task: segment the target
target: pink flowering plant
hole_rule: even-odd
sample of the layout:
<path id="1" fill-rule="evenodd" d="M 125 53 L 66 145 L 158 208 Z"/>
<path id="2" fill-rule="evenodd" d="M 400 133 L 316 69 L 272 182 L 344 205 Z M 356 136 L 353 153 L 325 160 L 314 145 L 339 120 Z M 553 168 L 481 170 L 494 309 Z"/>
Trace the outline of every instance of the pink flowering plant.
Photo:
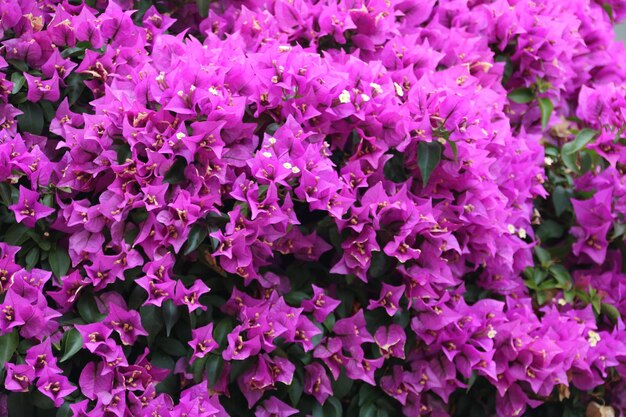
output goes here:
<path id="1" fill-rule="evenodd" d="M 0 0 L 0 417 L 307 417 L 624 416 L 626 412 L 626 139 L 626 49 L 614 39 L 613 25 L 626 16 L 625 0 L 197 0 Z"/>

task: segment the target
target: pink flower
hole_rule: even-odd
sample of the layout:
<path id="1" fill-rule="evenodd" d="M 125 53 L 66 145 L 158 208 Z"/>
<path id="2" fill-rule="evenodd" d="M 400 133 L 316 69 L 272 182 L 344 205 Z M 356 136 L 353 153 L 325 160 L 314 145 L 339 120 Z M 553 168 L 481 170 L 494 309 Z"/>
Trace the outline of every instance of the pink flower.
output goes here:
<path id="1" fill-rule="evenodd" d="M 307 394 L 313 395 L 320 404 L 324 403 L 328 397 L 333 394 L 330 380 L 327 375 L 325 369 L 321 364 L 314 362 L 304 367 L 305 371 L 304 390 Z"/>
<path id="2" fill-rule="evenodd" d="M 279 400 L 274 397 L 270 397 L 270 398 L 264 401 L 261 405 L 256 408 L 255 413 L 255 417 L 288 417 L 298 413 L 298 410 L 291 407 Z"/>
<path id="3" fill-rule="evenodd" d="M 205 326 L 200 327 L 192 330 L 192 339 L 189 343 L 193 350 L 193 354 L 192 357 L 197 358 L 203 358 L 212 351 L 220 347 L 213 338 L 213 323 L 210 323 Z"/>
<path id="4" fill-rule="evenodd" d="M 14 212 L 18 224 L 23 222 L 28 227 L 34 227 L 37 220 L 47 217 L 54 213 L 54 209 L 39 203 L 39 193 L 28 189 L 20 185 L 19 202 L 8 207 Z"/>
<path id="5" fill-rule="evenodd" d="M 39 376 L 39 379 L 37 383 L 37 387 L 40 392 L 51 399 L 54 403 L 56 407 L 60 407 L 63 404 L 65 397 L 77 390 L 76 387 L 72 386 L 69 382 L 67 377 L 58 374 L 52 373 L 48 371 Z"/>
<path id="6" fill-rule="evenodd" d="M 35 371 L 32 366 L 28 365 L 29 364 L 16 365 L 12 363 L 7 363 L 5 365 L 7 372 L 5 380 L 5 388 L 8 390 L 18 392 L 28 392 L 30 386 L 33 382 L 35 378 Z"/>

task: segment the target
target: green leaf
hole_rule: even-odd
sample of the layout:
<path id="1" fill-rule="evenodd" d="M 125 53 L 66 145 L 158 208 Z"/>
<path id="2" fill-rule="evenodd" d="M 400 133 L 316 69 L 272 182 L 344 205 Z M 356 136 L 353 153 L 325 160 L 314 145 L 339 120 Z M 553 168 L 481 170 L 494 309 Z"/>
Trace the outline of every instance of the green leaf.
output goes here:
<path id="1" fill-rule="evenodd" d="M 332 382 L 332 391 L 334 395 L 338 398 L 343 398 L 348 395 L 355 381 L 347 376 L 345 370 L 341 370 L 338 380 Z"/>
<path id="2" fill-rule="evenodd" d="M 547 297 L 547 293 L 544 291 L 540 291 L 536 293 L 536 298 L 538 305 L 542 306 L 546 303 Z"/>
<path id="3" fill-rule="evenodd" d="M 135 7 L 137 11 L 133 17 L 134 22 L 135 21 L 136 26 L 142 26 L 142 24 L 143 18 L 146 12 L 152 4 L 152 0 L 140 0 L 137 2 L 135 2 Z"/>
<path id="4" fill-rule="evenodd" d="M 41 234 L 37 233 L 34 229 L 30 229 L 26 232 L 30 238 L 38 245 L 41 250 L 45 252 L 50 251 L 52 247 L 52 243 L 48 240 Z"/>
<path id="5" fill-rule="evenodd" d="M 208 16 L 208 11 L 210 3 L 210 0 L 196 0 L 196 2 L 198 9 L 200 17 L 204 18 Z"/>
<path id="6" fill-rule="evenodd" d="M 44 113 L 41 107 L 34 103 L 26 101 L 17 107 L 24 113 L 16 117 L 20 131 L 24 132 L 29 132 L 36 135 L 40 135 L 42 133 L 44 125 Z"/>
<path id="7" fill-rule="evenodd" d="M 570 156 L 584 149 L 587 144 L 597 135 L 597 131 L 590 129 L 582 129 L 576 136 L 574 140 L 563 145 L 561 151 L 562 156 Z"/>
<path id="8" fill-rule="evenodd" d="M 28 251 L 25 258 L 26 266 L 25 266 L 27 270 L 30 270 L 34 268 L 39 261 L 41 253 L 39 247 L 34 247 Z"/>
<path id="9" fill-rule="evenodd" d="M 329 314 L 326 318 L 322 324 L 323 324 L 324 328 L 326 328 L 330 333 L 334 327 L 334 325 L 336 321 L 335 315 L 333 314 Z"/>
<path id="10" fill-rule="evenodd" d="M 626 234 L 626 223 L 613 222 L 613 230 L 611 234 L 610 239 L 612 240 L 616 239 L 625 234 Z"/>
<path id="11" fill-rule="evenodd" d="M 171 330 L 178 321 L 180 317 L 180 311 L 176 305 L 174 304 L 172 300 L 166 300 L 162 306 L 162 314 L 166 329 L 166 334 L 168 338 L 170 336 Z"/>
<path id="12" fill-rule="evenodd" d="M 187 355 L 187 350 L 185 346 L 182 342 L 173 338 L 169 338 L 161 337 L 156 340 L 156 345 L 160 347 L 161 350 L 169 355 L 177 357 L 181 357 Z"/>
<path id="13" fill-rule="evenodd" d="M 221 355 L 209 355 L 205 366 L 205 370 L 210 387 L 212 387 L 216 384 L 220 377 L 223 369 L 224 363 L 223 359 Z"/>
<path id="14" fill-rule="evenodd" d="M 81 96 L 85 88 L 85 83 L 83 82 L 87 79 L 87 75 L 83 74 L 75 73 L 71 73 L 65 81 L 67 84 L 67 95 L 70 105 L 74 105 L 78 100 Z"/>
<path id="15" fill-rule="evenodd" d="M 225 346 L 227 339 L 227 335 L 233 330 L 234 326 L 233 321 L 229 318 L 223 318 L 214 328 L 214 335 L 215 341 L 221 346 Z"/>
<path id="16" fill-rule="evenodd" d="M 15 94 L 18 93 L 23 86 L 25 82 L 25 78 L 22 74 L 18 72 L 14 72 L 11 77 L 11 81 L 13 84 L 13 86 L 11 94 Z"/>
<path id="17" fill-rule="evenodd" d="M 206 356 L 202 358 L 200 358 L 195 360 L 191 366 L 191 372 L 194 376 L 194 381 L 199 382 L 201 381 L 205 372 L 205 365 L 208 360 L 211 356 Z"/>
<path id="18" fill-rule="evenodd" d="M 148 213 L 146 209 L 144 208 L 139 208 L 132 210 L 129 214 L 129 216 L 134 223 L 138 225 L 144 221 L 148 218 Z"/>
<path id="19" fill-rule="evenodd" d="M 539 246 L 535 246 L 534 251 L 542 266 L 545 268 L 549 267 L 552 261 L 551 258 L 550 253 L 546 250 Z"/>
<path id="20" fill-rule="evenodd" d="M 48 259 L 51 268 L 56 277 L 60 278 L 66 275 L 69 269 L 70 265 L 70 258 L 66 250 L 56 245 L 55 244 L 49 254 Z"/>
<path id="21" fill-rule="evenodd" d="M 28 66 L 26 62 L 16 60 L 8 59 L 7 62 L 17 69 L 22 72 L 28 72 Z"/>
<path id="22" fill-rule="evenodd" d="M 27 233 L 30 229 L 20 223 L 16 223 L 11 225 L 6 232 L 3 240 L 12 245 L 20 246 L 29 238 Z"/>
<path id="23" fill-rule="evenodd" d="M 11 196 L 13 187 L 8 184 L 4 182 L 0 182 L 0 201 L 5 205 L 9 205 L 13 202 Z"/>
<path id="24" fill-rule="evenodd" d="M 220 230 L 218 226 L 213 224 L 208 226 L 208 233 L 210 244 L 210 246 L 212 250 L 212 252 L 215 252 L 218 248 L 220 244 L 220 241 L 216 238 L 210 235 Z"/>
<path id="25" fill-rule="evenodd" d="M 194 224 L 190 231 L 188 240 L 187 240 L 183 254 L 188 255 L 196 250 L 208 235 L 208 230 L 206 225 L 200 224 Z"/>
<path id="26" fill-rule="evenodd" d="M 577 155 L 575 154 L 568 154 L 562 153 L 561 155 L 561 159 L 564 165 L 572 171 L 574 172 L 578 172 L 579 171 L 579 167 L 577 161 Z"/>
<path id="27" fill-rule="evenodd" d="M 179 382 L 178 376 L 171 373 L 167 376 L 160 382 L 156 385 L 155 390 L 159 394 L 164 393 L 172 396 L 176 394 L 180 387 Z"/>
<path id="28" fill-rule="evenodd" d="M 549 270 L 556 280 L 559 285 L 555 287 L 566 290 L 572 287 L 572 280 L 570 274 L 564 266 L 560 264 L 554 264 L 550 266 Z"/>
<path id="29" fill-rule="evenodd" d="M 392 151 L 393 157 L 386 162 L 383 170 L 385 178 L 396 183 L 402 183 L 408 179 L 404 166 L 404 156 L 402 152 Z"/>
<path id="30" fill-rule="evenodd" d="M 329 397 L 326 402 L 324 406 L 324 417 L 341 417 L 343 414 L 343 408 L 339 400 L 335 397 Z"/>
<path id="31" fill-rule="evenodd" d="M 432 173 L 439 163 L 441 158 L 442 149 L 442 145 L 436 141 L 430 142 L 420 142 L 418 146 L 418 164 L 422 177 L 422 184 L 425 188 L 427 184 Z"/>
<path id="32" fill-rule="evenodd" d="M 294 378 L 290 386 L 289 384 L 288 391 L 289 397 L 291 401 L 291 405 L 295 407 L 299 402 L 303 392 L 303 385 L 297 377 Z"/>
<path id="33" fill-rule="evenodd" d="M 620 317 L 621 316 L 619 311 L 616 307 L 611 304 L 605 303 L 601 303 L 601 312 L 610 319 L 613 323 L 617 323 Z"/>
<path id="34" fill-rule="evenodd" d="M 590 300 L 594 311 L 597 315 L 601 313 L 601 304 L 602 304 L 600 295 L 596 292 L 598 291 L 593 288 L 590 288 L 589 291 Z"/>
<path id="35" fill-rule="evenodd" d="M 29 132 L 35 135 L 40 135 L 43 131 L 43 110 L 36 104 L 28 101 L 19 105 L 19 109 L 24 113 L 16 117 L 20 131 L 25 132 Z"/>
<path id="36" fill-rule="evenodd" d="M 376 396 L 374 395 L 373 394 L 375 387 L 372 386 L 368 384 L 362 384 L 360 389 L 359 390 L 359 397 L 358 404 L 360 408 L 376 399 Z"/>
<path id="37" fill-rule="evenodd" d="M 266 134 L 271 136 L 281 127 L 279 124 L 275 123 L 271 123 L 266 127 L 265 132 Z"/>
<path id="38" fill-rule="evenodd" d="M 538 98 L 538 102 L 541 114 L 541 119 L 542 129 L 545 130 L 549 121 L 554 108 L 554 105 L 549 98 Z"/>
<path id="39" fill-rule="evenodd" d="M 544 93 L 548 91 L 552 88 L 552 84 L 544 79 L 542 78 L 537 77 L 536 82 L 535 84 L 537 89 L 540 93 Z"/>
<path id="40" fill-rule="evenodd" d="M 529 289 L 538 290 L 539 287 L 548 275 L 548 272 L 540 268 L 528 268 L 524 271 L 525 279 L 525 283 Z"/>
<path id="41" fill-rule="evenodd" d="M 360 408 L 359 415 L 359 417 L 376 417 L 377 415 L 377 408 L 375 404 L 373 403 L 369 403 L 364 406 Z"/>
<path id="42" fill-rule="evenodd" d="M 56 417 L 72 417 L 73 413 L 68 402 L 64 402 L 62 406 L 57 410 Z"/>
<path id="43" fill-rule="evenodd" d="M 546 144 L 545 151 L 545 155 L 548 156 L 553 157 L 557 157 L 560 153 L 560 149 L 550 144 Z"/>
<path id="44" fill-rule="evenodd" d="M 125 234 L 124 235 L 124 239 L 125 243 L 132 246 L 140 230 L 136 227 L 129 227 Z"/>
<path id="45" fill-rule="evenodd" d="M 313 407 L 312 414 L 313 417 L 326 417 L 324 413 L 324 410 L 322 405 L 318 403 L 315 403 Z"/>
<path id="46" fill-rule="evenodd" d="M 42 100 L 38 102 L 42 108 L 45 118 L 45 120 L 49 121 L 53 120 L 56 116 L 56 109 L 54 103 L 51 102 L 47 100 Z"/>
<path id="47" fill-rule="evenodd" d="M 571 210 L 572 206 L 570 200 L 569 192 L 565 188 L 561 186 L 557 186 L 552 193 L 551 197 L 555 210 L 555 214 L 559 217 L 566 211 Z"/>
<path id="48" fill-rule="evenodd" d="M 553 220 L 544 220 L 541 224 L 537 230 L 537 235 L 541 240 L 543 242 L 547 242 L 548 240 L 558 238 L 562 236 L 564 232 L 563 226 L 559 223 Z"/>
<path id="49" fill-rule="evenodd" d="M 387 417 L 389 416 L 389 412 L 386 410 L 382 408 L 380 408 L 377 410 L 377 414 L 376 417 Z"/>
<path id="50" fill-rule="evenodd" d="M 4 369 L 5 363 L 9 361 L 13 355 L 19 343 L 19 338 L 18 331 L 14 330 L 13 332 L 0 336 L 0 370 Z"/>
<path id="51" fill-rule="evenodd" d="M 534 92 L 529 88 L 518 88 L 518 89 L 511 91 L 508 95 L 509 100 L 513 102 L 521 104 L 525 104 L 531 102 L 534 98 Z"/>
<path id="52" fill-rule="evenodd" d="M 175 366 L 175 361 L 168 355 L 162 353 L 157 350 L 157 351 L 152 352 L 151 357 L 151 364 L 159 368 L 173 370 Z"/>
<path id="53" fill-rule="evenodd" d="M 79 332 L 73 328 L 64 333 L 61 345 L 63 350 L 63 354 L 59 362 L 63 362 L 69 359 L 73 356 L 82 348 L 83 344 L 83 339 Z"/>
<path id="54" fill-rule="evenodd" d="M 297 307 L 301 305 L 302 301 L 307 299 L 311 296 L 310 295 L 302 291 L 289 291 L 284 295 L 284 299 L 288 304 L 292 306 Z"/>
<path id="55" fill-rule="evenodd" d="M 589 149 L 585 149 L 580 152 L 580 174 L 584 174 L 588 172 L 593 168 L 595 163 L 596 163 L 594 154 L 597 155 L 595 151 Z"/>
<path id="56" fill-rule="evenodd" d="M 62 58 L 67 58 L 72 56 L 75 55 L 79 55 L 84 54 L 84 48 L 77 46 L 76 47 L 68 48 L 64 49 L 61 53 Z"/>
<path id="57" fill-rule="evenodd" d="M 89 323 L 93 323 L 101 320 L 106 316 L 99 312 L 96 301 L 92 294 L 86 293 L 81 295 L 77 303 L 78 312 L 85 322 Z"/>
<path id="58" fill-rule="evenodd" d="M 478 375 L 476 371 L 472 371 L 472 373 L 467 383 L 466 393 L 468 393 L 469 392 L 476 381 L 478 377 Z"/>
<path id="59" fill-rule="evenodd" d="M 255 364 L 257 359 L 253 357 L 249 357 L 243 360 L 233 361 L 231 363 L 230 381 L 231 383 L 235 381 L 245 372 L 250 369 L 254 362 Z"/>
<path id="60" fill-rule="evenodd" d="M 173 184 L 177 184 L 183 182 L 185 179 L 184 171 L 187 165 L 186 160 L 181 157 L 176 157 L 175 161 L 165 175 L 163 182 Z"/>
<path id="61" fill-rule="evenodd" d="M 117 161 L 120 165 L 125 163 L 127 159 L 131 159 L 132 157 L 132 152 L 129 145 L 124 143 L 125 144 L 121 144 L 116 147 Z"/>
<path id="62" fill-rule="evenodd" d="M 455 162 L 459 161 L 458 160 L 458 147 L 456 142 L 451 140 L 447 140 L 448 145 L 449 144 L 453 154 Z"/>
<path id="63" fill-rule="evenodd" d="M 614 21 L 614 15 L 613 10 L 611 5 L 607 3 L 606 3 L 601 6 L 608 15 L 612 24 Z"/>
<path id="64" fill-rule="evenodd" d="M 163 317 L 157 306 L 147 305 L 148 306 L 143 306 L 139 309 L 139 313 L 141 316 L 141 324 L 148 333 L 148 340 L 153 341 L 158 333 L 160 332 L 163 327 Z"/>
<path id="65" fill-rule="evenodd" d="M 375 251 L 372 253 L 371 266 L 369 272 L 372 278 L 380 278 L 384 276 L 389 270 L 391 266 L 390 260 L 391 258 L 381 251 Z"/>

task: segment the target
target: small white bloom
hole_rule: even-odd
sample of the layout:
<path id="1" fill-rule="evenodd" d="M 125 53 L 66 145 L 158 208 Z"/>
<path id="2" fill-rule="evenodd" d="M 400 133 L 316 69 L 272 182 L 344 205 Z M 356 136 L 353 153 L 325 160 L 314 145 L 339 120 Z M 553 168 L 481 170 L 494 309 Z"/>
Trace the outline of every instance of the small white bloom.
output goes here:
<path id="1" fill-rule="evenodd" d="M 176 137 L 179 141 L 180 140 L 185 137 L 187 136 L 182 132 L 178 132 L 176 135 Z"/>
<path id="2" fill-rule="evenodd" d="M 507 226 L 509 233 L 514 234 L 516 230 L 515 226 L 511 224 L 510 224 Z"/>
<path id="3" fill-rule="evenodd" d="M 557 301 L 558 304 L 562 306 L 566 305 L 567 303 L 567 301 L 563 298 L 559 298 Z"/>
<path id="4" fill-rule="evenodd" d="M 271 153 L 266 151 L 267 152 L 264 152 L 261 154 L 267 158 L 271 158 L 272 156 L 272 154 Z"/>
<path id="5" fill-rule="evenodd" d="M 493 339 L 497 335 L 497 331 L 491 327 L 487 334 L 488 338 Z"/>
<path id="6" fill-rule="evenodd" d="M 177 94 L 179 97 L 183 97 L 184 95 L 184 91 L 180 90 L 177 92 Z"/>
<path id="7" fill-rule="evenodd" d="M 361 94 L 362 101 L 364 102 L 368 102 L 370 99 L 370 97 L 369 96 L 365 94 Z"/>
<path id="8" fill-rule="evenodd" d="M 368 85 L 378 94 L 380 94 L 383 92 L 382 87 L 378 84 L 373 82 Z"/>
<path id="9" fill-rule="evenodd" d="M 544 162 L 546 166 L 551 166 L 553 163 L 554 162 L 552 158 L 548 156 L 547 155 L 544 159 Z"/>
<path id="10" fill-rule="evenodd" d="M 284 162 L 286 163 L 283 163 L 283 167 L 286 169 L 290 170 L 292 169 L 292 165 L 288 162 Z"/>
<path id="11" fill-rule="evenodd" d="M 276 142 L 276 138 L 272 137 L 268 138 L 268 141 L 270 145 L 274 145 Z"/>
<path id="12" fill-rule="evenodd" d="M 294 166 L 294 168 L 293 166 L 291 170 L 292 172 L 292 173 L 296 174 L 300 172 L 300 169 L 299 168 Z"/>
<path id="13" fill-rule="evenodd" d="M 279 49 L 279 52 L 287 52 L 292 50 L 291 46 L 287 45 L 280 45 L 278 49 Z"/>
<path id="14" fill-rule="evenodd" d="M 404 92 L 401 85 L 396 82 L 394 82 L 394 86 L 396 93 L 399 97 L 403 97 L 404 96 Z"/>
<path id="15" fill-rule="evenodd" d="M 217 96 L 219 94 L 217 88 L 215 86 L 211 86 L 210 88 L 209 86 L 209 91 L 212 95 Z"/>
<path id="16" fill-rule="evenodd" d="M 518 230 L 518 235 L 521 239 L 525 239 L 527 236 L 525 229 L 521 228 L 519 229 Z"/>
<path id="17" fill-rule="evenodd" d="M 592 330 L 589 330 L 588 332 L 588 336 L 587 340 L 589 344 L 591 347 L 595 347 L 597 344 L 601 339 L 600 335 L 596 332 Z"/>
<path id="18" fill-rule="evenodd" d="M 339 96 L 339 101 L 344 104 L 349 103 L 350 103 L 351 99 L 349 91 L 345 90 L 343 90 Z"/>

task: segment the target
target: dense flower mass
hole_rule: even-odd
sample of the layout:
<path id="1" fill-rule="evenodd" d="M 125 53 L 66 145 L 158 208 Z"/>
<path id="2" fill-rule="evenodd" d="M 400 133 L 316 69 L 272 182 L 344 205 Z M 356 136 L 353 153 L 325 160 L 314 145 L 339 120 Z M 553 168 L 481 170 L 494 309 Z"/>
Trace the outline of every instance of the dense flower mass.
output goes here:
<path id="1" fill-rule="evenodd" d="M 0 416 L 147 417 L 265 417 L 522 416 L 623 415 L 626 411 L 626 243 L 626 50 L 614 38 L 612 25 L 626 16 L 623 0 L 248 0 L 186 1 L 176 0 L 0 0 L 0 317 Z"/>

